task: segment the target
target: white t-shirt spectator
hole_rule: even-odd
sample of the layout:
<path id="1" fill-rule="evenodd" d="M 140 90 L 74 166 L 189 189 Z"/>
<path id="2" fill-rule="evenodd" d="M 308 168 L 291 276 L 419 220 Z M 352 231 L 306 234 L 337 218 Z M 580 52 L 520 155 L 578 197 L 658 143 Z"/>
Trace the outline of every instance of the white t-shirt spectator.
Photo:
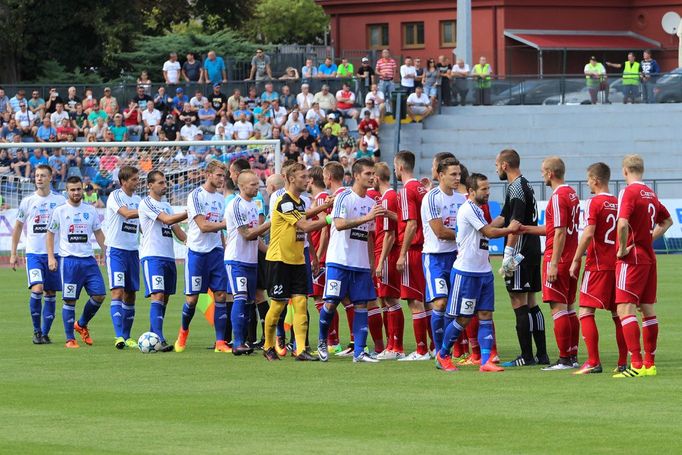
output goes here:
<path id="1" fill-rule="evenodd" d="M 366 111 L 370 112 L 370 118 L 375 120 L 379 120 L 380 118 L 380 108 L 375 105 L 372 109 L 365 107 L 361 110 L 359 118 L 364 120 L 365 116 Z"/>
<path id="2" fill-rule="evenodd" d="M 401 80 L 401 85 L 404 87 L 413 88 L 415 84 L 415 80 L 414 77 L 416 77 L 416 68 L 413 66 L 402 65 L 400 68 Z M 414 76 L 412 77 L 406 77 L 408 76 Z"/>
<path id="3" fill-rule="evenodd" d="M 308 92 L 305 96 L 303 93 L 299 93 L 296 98 L 297 105 L 302 112 L 306 112 L 312 108 L 313 98 L 314 100 L 314 95 Z"/>
<path id="4" fill-rule="evenodd" d="M 375 105 L 376 106 L 384 102 L 385 100 L 385 96 L 383 92 L 379 91 L 376 92 L 378 93 L 369 92 L 365 97 L 365 103 L 369 101 L 373 101 Z"/>
<path id="5" fill-rule="evenodd" d="M 253 132 L 253 126 L 251 122 L 246 121 L 242 122 L 243 121 L 238 121 L 233 125 L 233 129 L 237 140 L 246 140 L 250 138 Z"/>
<path id="6" fill-rule="evenodd" d="M 56 128 L 61 127 L 62 125 L 63 120 L 65 119 L 70 120 L 69 113 L 65 111 L 63 111 L 59 113 L 55 111 L 50 115 L 50 119 L 53 127 Z"/>
<path id="7" fill-rule="evenodd" d="M 314 111 L 316 110 L 310 109 L 306 114 L 306 121 L 307 121 L 314 118 L 315 122 L 319 122 L 326 118 L 326 114 L 324 110 L 320 108 L 319 111 Z"/>
<path id="8" fill-rule="evenodd" d="M 203 96 L 199 98 L 195 96 L 190 99 L 190 104 L 193 109 L 196 110 L 202 109 L 204 101 L 208 99 L 207 98 Z"/>
<path id="9" fill-rule="evenodd" d="M 147 108 L 142 113 L 142 120 L 149 126 L 155 126 L 160 125 L 161 121 L 161 113 L 158 109 L 154 109 L 150 112 Z"/>
<path id="10" fill-rule="evenodd" d="M 471 70 L 468 64 L 465 63 L 463 67 L 461 67 L 458 65 L 454 65 L 452 68 L 452 73 L 458 74 L 459 75 L 468 76 Z"/>
<path id="11" fill-rule="evenodd" d="M 281 106 L 278 109 L 272 108 L 273 119 L 275 126 L 281 127 L 286 121 L 287 117 L 287 112 L 285 108 Z"/>
<path id="12" fill-rule="evenodd" d="M 36 117 L 31 111 L 27 110 L 25 112 L 19 111 L 15 113 L 15 119 L 18 126 L 24 128 L 33 125 Z"/>
<path id="13" fill-rule="evenodd" d="M 181 128 L 180 133 L 182 140 L 189 141 L 193 141 L 200 130 L 196 125 L 190 123 L 186 124 Z"/>
<path id="14" fill-rule="evenodd" d="M 177 60 L 173 62 L 167 59 L 163 66 L 163 71 L 167 73 L 168 83 L 173 84 L 177 84 L 179 81 L 181 66 Z"/>
<path id="15" fill-rule="evenodd" d="M 429 98 L 426 94 L 422 92 L 421 96 L 419 96 L 415 93 L 410 94 L 407 99 L 407 105 L 420 109 L 424 108 L 430 105 L 431 103 Z"/>

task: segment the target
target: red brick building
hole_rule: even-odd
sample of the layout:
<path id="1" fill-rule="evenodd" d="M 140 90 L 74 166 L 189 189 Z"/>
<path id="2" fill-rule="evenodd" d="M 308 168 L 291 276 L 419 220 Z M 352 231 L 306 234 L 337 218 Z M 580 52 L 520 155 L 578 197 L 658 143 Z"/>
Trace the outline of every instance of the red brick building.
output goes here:
<path id="1" fill-rule="evenodd" d="M 678 37 L 666 34 L 661 27 L 661 17 L 670 10 L 682 14 L 682 0 L 472 0 L 473 58 L 485 55 L 496 73 L 503 75 L 574 73 L 581 73 L 590 55 L 595 55 L 601 60 L 625 61 L 627 50 L 640 51 L 649 47 L 664 71 L 677 67 Z M 331 44 L 339 55 L 347 55 L 356 60 L 363 51 L 389 47 L 394 55 L 428 57 L 444 54 L 452 58 L 452 50 L 456 45 L 456 0 L 316 0 L 331 18 Z"/>

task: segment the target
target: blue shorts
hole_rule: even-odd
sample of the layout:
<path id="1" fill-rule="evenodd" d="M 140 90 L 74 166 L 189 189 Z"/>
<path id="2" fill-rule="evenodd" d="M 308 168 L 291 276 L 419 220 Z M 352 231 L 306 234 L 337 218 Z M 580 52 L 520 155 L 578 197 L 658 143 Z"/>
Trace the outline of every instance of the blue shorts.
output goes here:
<path id="1" fill-rule="evenodd" d="M 449 293 L 449 282 L 453 264 L 456 258 L 456 251 L 449 253 L 444 253 L 434 254 L 426 253 L 422 254 L 422 262 L 426 286 L 425 295 L 425 302 L 428 303 L 440 298 L 447 298 Z"/>
<path id="2" fill-rule="evenodd" d="M 185 265 L 185 295 L 194 295 L 202 293 L 206 293 L 209 289 L 214 292 L 224 292 L 227 287 L 227 277 L 225 268 L 223 264 L 223 260 L 224 252 L 223 248 L 218 247 L 207 253 L 199 253 L 188 250 Z"/>
<path id="3" fill-rule="evenodd" d="M 251 302 L 255 300 L 255 295 L 257 282 L 258 268 L 257 264 L 250 265 L 243 263 L 230 261 L 226 261 L 225 266 L 227 277 L 227 283 L 226 292 L 235 296 L 239 295 L 246 297 L 247 301 Z"/>
<path id="4" fill-rule="evenodd" d="M 61 273 L 62 285 L 62 291 L 63 301 L 79 300 L 81 290 L 84 288 L 89 296 L 106 295 L 106 290 L 103 278 L 96 260 L 93 256 L 84 258 L 71 256 L 62 257 L 59 265 Z"/>
<path id="5" fill-rule="evenodd" d="M 123 288 L 127 291 L 139 291 L 139 278 L 140 274 L 139 265 L 140 264 L 138 251 L 132 251 L 109 247 L 107 249 L 106 258 L 109 287 L 110 289 Z"/>
<path id="6" fill-rule="evenodd" d="M 333 264 L 327 264 L 326 273 L 326 281 L 324 295 L 324 300 L 338 302 L 348 297 L 352 304 L 362 304 L 376 299 L 376 294 L 373 277 L 370 270 L 362 270 L 362 271 L 346 269 Z"/>
<path id="7" fill-rule="evenodd" d="M 309 250 L 309 246 L 304 248 L 305 261 L 306 271 L 308 278 L 307 283 L 308 291 L 307 295 L 313 294 L 313 282 L 311 262 Z"/>
<path id="8" fill-rule="evenodd" d="M 153 293 L 162 293 L 167 296 L 176 294 L 177 273 L 175 261 L 173 259 L 160 257 L 146 257 L 141 260 L 145 285 L 145 297 L 149 297 Z"/>
<path id="9" fill-rule="evenodd" d="M 43 284 L 43 291 L 60 291 L 62 290 L 59 266 L 57 270 L 53 272 L 49 270 L 48 263 L 48 258 L 47 254 L 38 254 L 28 253 L 26 256 L 26 267 L 28 283 L 29 288 L 36 284 Z M 58 263 L 60 262 L 60 258 L 56 256 Z"/>
<path id="10" fill-rule="evenodd" d="M 437 87 L 433 85 L 423 85 L 423 92 L 426 96 L 431 97 L 437 97 Z"/>
<path id="11" fill-rule="evenodd" d="M 453 269 L 451 275 L 451 293 L 446 310 L 447 315 L 454 317 L 462 316 L 467 317 L 472 317 L 478 311 L 494 311 L 494 277 L 492 272 L 477 275 L 475 274 L 465 274 Z"/>

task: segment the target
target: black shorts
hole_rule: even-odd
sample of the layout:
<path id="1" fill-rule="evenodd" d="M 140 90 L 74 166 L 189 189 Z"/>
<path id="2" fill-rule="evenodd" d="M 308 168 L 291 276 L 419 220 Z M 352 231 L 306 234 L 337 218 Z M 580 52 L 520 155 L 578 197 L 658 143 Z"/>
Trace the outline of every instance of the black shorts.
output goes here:
<path id="1" fill-rule="evenodd" d="M 288 264 L 278 261 L 267 261 L 267 268 L 269 281 L 268 288 L 268 294 L 271 299 L 280 300 L 287 300 L 294 295 L 302 295 L 307 296 L 308 292 L 308 282 L 309 280 L 305 264 L 297 265 Z"/>
<path id="2" fill-rule="evenodd" d="M 268 285 L 267 274 L 267 264 L 265 258 L 267 253 L 261 252 L 259 249 L 258 254 L 258 261 L 257 278 L 256 289 L 267 289 Z"/>
<path id="3" fill-rule="evenodd" d="M 505 277 L 505 284 L 507 291 L 511 293 L 516 292 L 521 293 L 534 292 L 538 292 L 542 290 L 541 271 L 541 262 L 533 263 L 523 260 L 517 269 L 511 277 Z"/>

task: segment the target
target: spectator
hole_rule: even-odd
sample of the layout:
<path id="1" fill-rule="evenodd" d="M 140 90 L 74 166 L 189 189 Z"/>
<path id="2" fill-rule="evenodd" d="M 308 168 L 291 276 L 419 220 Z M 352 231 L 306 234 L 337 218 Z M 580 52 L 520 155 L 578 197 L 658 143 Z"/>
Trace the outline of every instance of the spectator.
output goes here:
<path id="1" fill-rule="evenodd" d="M 88 183 L 84 186 L 83 203 L 94 206 L 96 208 L 104 208 L 104 205 L 100 199 L 98 193 L 94 189 L 93 185 Z"/>
<path id="2" fill-rule="evenodd" d="M 379 108 L 381 115 L 380 117 L 383 121 L 383 117 L 385 113 L 386 104 L 385 103 L 385 96 L 383 92 L 378 89 L 378 84 L 372 84 L 370 90 L 365 97 L 365 105 L 368 101 L 372 101 L 374 105 Z"/>
<path id="3" fill-rule="evenodd" d="M 422 80 L 423 82 L 423 90 L 426 96 L 428 96 L 431 100 L 431 104 L 434 109 L 436 108 L 437 100 L 437 93 L 440 77 L 439 71 L 435 64 L 435 60 L 430 57 L 427 61 L 427 65 L 423 72 Z"/>
<path id="4" fill-rule="evenodd" d="M 138 78 L 136 82 L 137 82 L 138 87 L 142 87 L 143 91 L 147 96 L 151 96 L 152 82 L 149 78 L 147 70 L 143 70 Z M 141 109 L 146 109 L 141 105 L 140 105 Z M 139 100 L 138 103 L 139 105 Z"/>
<path id="5" fill-rule="evenodd" d="M 313 101 L 315 97 L 309 91 L 309 84 L 303 83 L 301 86 L 301 92 L 296 97 L 296 103 L 301 113 L 305 115 L 312 106 Z"/>
<path id="6" fill-rule="evenodd" d="M 303 150 L 309 147 L 316 151 L 317 151 L 317 143 L 316 139 L 311 136 L 309 130 L 304 127 L 301 131 L 300 135 L 292 142 L 296 144 L 298 149 Z"/>
<path id="7" fill-rule="evenodd" d="M 114 115 L 119 112 L 119 106 L 116 98 L 112 96 L 111 89 L 110 87 L 104 87 L 104 96 L 100 100 L 100 109 L 107 113 L 109 119 L 113 119 Z"/>
<path id="8" fill-rule="evenodd" d="M 262 114 L 271 122 L 273 114 L 271 107 L 270 102 L 266 100 L 263 100 L 260 106 L 256 106 L 252 113 L 252 119 L 249 119 L 251 121 L 255 121 L 256 117 Z M 248 114 L 247 117 L 248 118 Z"/>
<path id="9" fill-rule="evenodd" d="M 138 168 L 142 173 L 146 174 L 153 170 L 153 162 L 151 157 L 148 151 L 142 150 L 138 162 Z"/>
<path id="10" fill-rule="evenodd" d="M 11 174 L 11 164 L 12 160 L 9 156 L 9 153 L 7 149 L 0 149 L 0 175 Z"/>
<path id="11" fill-rule="evenodd" d="M 231 136 L 227 135 L 225 129 L 224 125 L 219 123 L 216 127 L 216 132 L 211 139 L 211 141 L 220 141 L 231 140 L 232 138 Z M 221 146 L 220 149 L 221 154 L 223 155 L 227 153 L 227 146 Z"/>
<path id="12" fill-rule="evenodd" d="M 359 150 L 356 155 L 356 159 L 365 158 L 372 158 L 376 161 L 379 161 L 380 155 L 380 149 L 378 137 L 374 134 L 371 130 L 367 129 L 364 134 L 359 141 Z M 421 90 L 421 87 L 417 88 Z"/>
<path id="13" fill-rule="evenodd" d="M 4 88 L 0 87 L 0 122 L 8 122 L 11 117 L 12 113 L 12 107 L 11 109 L 10 99 L 6 96 Z"/>
<path id="14" fill-rule="evenodd" d="M 46 115 L 43 119 L 42 125 L 37 129 L 35 136 L 38 142 L 56 142 L 57 138 L 57 131 L 52 125 L 50 118 Z"/>
<path id="15" fill-rule="evenodd" d="M 244 113 L 246 120 L 250 121 L 253 115 L 253 113 L 249 110 L 247 106 L 246 101 L 241 101 L 238 108 L 233 114 L 233 118 L 235 122 L 239 120 L 240 116 Z"/>
<path id="16" fill-rule="evenodd" d="M 414 60 L 415 76 L 415 82 L 414 80 L 415 87 L 419 86 L 423 86 L 423 83 L 424 69 L 421 65 L 421 59 L 419 58 L 415 58 Z"/>
<path id="17" fill-rule="evenodd" d="M 471 73 L 475 83 L 476 91 L 476 105 L 490 105 L 491 103 L 490 93 L 491 89 L 492 69 L 488 63 L 486 57 L 482 56 L 479 59 L 479 63 L 474 66 Z"/>
<path id="18" fill-rule="evenodd" d="M 292 112 L 292 111 L 296 105 L 296 98 L 290 91 L 290 87 L 287 85 L 283 85 L 281 88 L 281 93 L 279 98 L 280 104 L 283 107 L 288 111 L 286 112 Z"/>
<path id="19" fill-rule="evenodd" d="M 72 126 L 70 118 L 64 118 L 57 128 L 57 140 L 61 142 L 67 140 L 69 136 L 73 138 L 77 136 L 77 130 Z"/>
<path id="20" fill-rule="evenodd" d="M 298 110 L 294 110 L 289 116 L 286 123 L 282 129 L 285 136 L 285 140 L 288 140 L 290 142 L 296 142 L 301 135 L 303 130 L 305 130 L 305 124 L 303 118 L 300 114 Z"/>
<path id="21" fill-rule="evenodd" d="M 301 69 L 301 77 L 304 83 L 308 82 L 309 83 L 313 78 L 317 77 L 318 71 L 317 67 L 314 66 L 313 59 L 307 58 L 305 64 Z"/>
<path id="22" fill-rule="evenodd" d="M 363 80 L 363 85 L 367 88 L 371 86 L 375 83 L 375 72 L 370 63 L 369 58 L 363 57 L 361 61 L 361 66 L 357 69 L 357 77 Z"/>
<path id="23" fill-rule="evenodd" d="M 104 151 L 104 155 L 100 158 L 99 165 L 100 168 L 105 170 L 110 173 L 114 171 L 120 164 L 120 158 L 116 155 L 114 155 L 115 148 L 107 147 Z"/>
<path id="24" fill-rule="evenodd" d="M 176 141 L 178 133 L 178 129 L 175 117 L 171 113 L 165 116 L 165 120 L 161 128 L 167 140 L 172 141 Z"/>
<path id="25" fill-rule="evenodd" d="M 297 69 L 293 67 L 287 67 L 284 74 L 279 78 L 279 80 L 292 81 L 297 81 L 300 77 Z"/>
<path id="26" fill-rule="evenodd" d="M 60 103 L 63 105 L 65 103 L 59 94 L 57 89 L 53 87 L 50 89 L 48 98 L 46 102 L 46 113 L 53 113 L 56 109 L 56 105 Z"/>
<path id="27" fill-rule="evenodd" d="M 207 98 L 203 95 L 203 91 L 201 89 L 197 89 L 195 92 L 195 96 L 190 99 L 189 103 L 193 112 L 198 112 L 203 106 L 205 101 L 207 101 Z"/>
<path id="28" fill-rule="evenodd" d="M 283 149 L 284 151 L 284 155 L 286 160 L 291 160 L 299 162 L 302 162 L 301 152 L 298 147 L 294 144 L 287 144 L 287 146 Z"/>
<path id="29" fill-rule="evenodd" d="M 450 85 L 450 80 L 452 76 L 452 66 L 447 58 L 443 55 L 439 55 L 437 60 L 436 66 L 440 74 L 441 94 L 441 100 L 444 105 L 448 105 L 452 104 Z M 469 76 L 468 72 L 466 76 L 467 77 Z"/>
<path id="30" fill-rule="evenodd" d="M 186 103 L 189 103 L 189 99 L 184 93 L 184 89 L 179 86 L 176 90 L 176 94 L 172 100 L 172 107 L 173 111 L 176 111 L 178 116 L 182 112 Z"/>
<path id="31" fill-rule="evenodd" d="M 95 104 L 92 109 L 88 117 L 88 122 L 91 127 L 97 124 L 97 119 L 100 118 L 104 120 L 104 122 L 108 122 L 108 116 L 105 112 L 101 110 L 99 104 Z"/>
<path id="32" fill-rule="evenodd" d="M 369 159 L 373 159 L 374 154 L 372 150 L 369 149 L 368 143 L 364 141 L 364 136 L 360 141 L 359 147 L 355 155 L 355 160 L 362 159 L 362 158 Z"/>
<path id="33" fill-rule="evenodd" d="M 228 99 L 221 91 L 221 84 L 217 83 L 213 85 L 213 91 L 209 98 L 211 105 L 216 113 L 216 117 L 219 118 L 228 111 Z"/>
<path id="34" fill-rule="evenodd" d="M 337 91 L 336 96 L 336 106 L 338 111 L 346 118 L 358 119 L 358 111 L 354 108 L 355 102 L 355 94 L 350 90 L 350 86 L 347 82 L 343 82 L 341 90 Z"/>
<path id="35" fill-rule="evenodd" d="M 92 89 L 87 88 L 85 91 L 85 95 L 82 102 L 83 110 L 88 116 L 91 113 L 95 105 L 99 106 L 99 102 L 94 98 Z"/>
<path id="36" fill-rule="evenodd" d="M 231 115 L 239 109 L 240 102 L 242 101 L 246 102 L 246 100 L 242 97 L 239 89 L 235 88 L 232 95 L 228 98 L 227 102 L 228 108 L 228 113 Z"/>
<path id="37" fill-rule="evenodd" d="M 255 108 L 261 104 L 261 101 L 257 94 L 256 86 L 252 86 L 248 88 L 247 96 L 245 97 L 245 101 L 247 105 L 249 110 L 253 111 Z"/>
<path id="38" fill-rule="evenodd" d="M 219 122 L 216 127 L 217 128 L 222 126 L 224 128 L 224 132 L 225 136 L 229 139 L 231 139 L 233 135 L 233 125 L 229 120 L 228 116 L 224 114 L 225 115 L 222 115 Z"/>
<path id="39" fill-rule="evenodd" d="M 226 67 L 223 58 L 216 55 L 215 51 L 212 50 L 208 52 L 207 57 L 204 62 L 204 74 L 206 83 L 227 82 Z"/>
<path id="40" fill-rule="evenodd" d="M 306 128 L 308 131 L 311 137 L 316 141 L 320 138 L 321 134 L 321 133 L 318 122 L 314 118 L 310 117 L 312 118 L 306 118 Z"/>
<path id="41" fill-rule="evenodd" d="M 657 62 L 652 57 L 651 50 L 645 50 L 643 53 L 643 59 L 640 65 L 642 74 L 641 74 L 643 98 L 645 103 L 655 103 L 655 99 L 653 90 L 660 73 L 660 68 Z"/>
<path id="42" fill-rule="evenodd" d="M 178 119 L 183 125 L 187 118 L 189 118 L 191 123 L 196 124 L 198 119 L 197 114 L 193 112 L 189 103 L 185 103 L 183 106 L 183 110 L 179 114 Z"/>
<path id="43" fill-rule="evenodd" d="M 416 76 L 416 69 L 414 66 L 412 58 L 408 56 L 405 58 L 404 63 L 400 68 L 401 83 L 401 87 L 406 90 L 408 94 L 414 93 L 415 82 Z"/>
<path id="44" fill-rule="evenodd" d="M 315 150 L 314 150 L 312 146 L 308 146 L 303 149 L 304 151 L 302 158 L 303 158 L 303 164 L 309 169 L 314 166 L 320 166 L 320 154 Z"/>
<path id="45" fill-rule="evenodd" d="M 124 117 L 120 113 L 116 113 L 113 118 L 114 124 L 110 127 L 110 131 L 113 133 L 113 137 L 114 141 L 119 142 L 123 142 L 128 140 L 128 129 L 124 126 L 122 121 Z"/>
<path id="46" fill-rule="evenodd" d="M 27 109 L 27 103 L 25 99 L 19 104 L 19 110 L 14 116 L 16 123 L 18 127 L 22 132 L 23 136 L 35 135 L 37 128 L 35 125 L 36 118 L 34 114 Z M 47 117 L 49 121 L 49 117 Z"/>
<path id="47" fill-rule="evenodd" d="M 407 114 L 410 119 L 418 123 L 433 113 L 433 109 L 429 98 L 423 91 L 423 87 L 416 87 L 415 92 L 411 94 L 407 97 Z"/>
<path id="48" fill-rule="evenodd" d="M 347 126 L 343 126 L 340 130 L 338 137 L 338 147 L 340 151 L 345 151 L 347 148 L 351 154 L 355 153 L 357 146 L 356 139 L 349 135 Z"/>
<path id="49" fill-rule="evenodd" d="M 31 165 L 26 156 L 24 149 L 16 149 L 16 153 L 11 163 L 11 168 L 17 176 L 22 177 L 29 178 L 31 174 Z"/>
<path id="50" fill-rule="evenodd" d="M 171 107 L 172 103 L 172 98 L 166 95 L 166 90 L 164 86 L 160 86 L 158 89 L 156 94 L 153 99 L 155 107 L 160 111 L 163 117 L 169 113 L 172 109 Z"/>
<path id="51" fill-rule="evenodd" d="M 83 137 L 87 137 L 88 133 L 89 126 L 87 120 L 87 114 L 84 112 L 82 103 L 78 102 L 76 105 L 75 111 L 70 114 L 71 124 L 75 131 L 75 138 Z"/>
<path id="52" fill-rule="evenodd" d="M 263 101 L 267 101 L 271 102 L 276 99 L 279 99 L 279 94 L 275 91 L 273 89 L 273 85 L 270 81 L 265 84 L 265 89 L 261 95 L 260 98 L 261 102 Z"/>
<path id="53" fill-rule="evenodd" d="M 102 117 L 97 117 L 94 123 L 94 125 L 89 128 L 88 136 L 93 140 L 99 142 L 104 141 L 108 133 L 109 129 L 107 124 Z"/>
<path id="54" fill-rule="evenodd" d="M 25 91 L 23 89 L 19 89 L 15 95 L 15 96 L 10 99 L 9 102 L 11 109 L 12 113 L 15 114 L 20 110 L 20 105 L 27 102 L 25 95 Z"/>
<path id="55" fill-rule="evenodd" d="M 329 92 L 329 86 L 326 84 L 324 84 L 320 92 L 316 93 L 314 97 L 314 102 L 319 103 L 319 107 L 328 113 L 336 110 L 336 100 L 334 95 Z"/>
<path id="56" fill-rule="evenodd" d="M 66 157 L 62 153 L 62 148 L 54 148 L 52 155 L 48 159 L 48 164 L 53 168 L 54 172 L 54 181 L 53 186 L 57 189 L 59 189 L 61 183 L 62 183 L 66 180 L 67 174 L 68 165 Z"/>
<path id="57" fill-rule="evenodd" d="M 610 104 L 609 99 L 609 87 L 607 82 L 606 71 L 603 65 L 599 62 L 597 60 L 595 56 L 591 56 L 589 61 L 584 68 L 584 72 L 586 79 L 586 83 L 590 96 L 592 105 L 597 103 L 598 92 L 603 91 L 604 93 L 604 104 Z"/>
<path id="58" fill-rule="evenodd" d="M 325 111 L 320 108 L 320 103 L 316 101 L 313 101 L 312 107 L 306 114 L 306 121 L 312 118 L 317 125 L 322 124 L 326 119 Z"/>
<path id="59" fill-rule="evenodd" d="M 17 122 L 15 118 L 10 118 L 8 123 L 3 126 L 0 132 L 0 142 L 10 143 L 13 142 L 15 136 L 18 136 L 21 140 L 22 131 L 17 126 Z"/>
<path id="60" fill-rule="evenodd" d="M 330 57 L 326 57 L 324 63 L 319 65 L 317 75 L 317 77 L 322 78 L 336 78 L 338 69 L 337 65 L 333 63 L 332 59 Z"/>
<path id="61" fill-rule="evenodd" d="M 190 83 L 192 82 L 197 83 L 201 83 L 203 79 L 204 74 L 202 64 L 195 59 L 195 54 L 191 52 L 186 55 L 187 60 L 182 66 L 182 75 L 186 82 Z"/>
<path id="62" fill-rule="evenodd" d="M 362 135 L 364 135 L 366 131 L 370 131 L 374 133 L 378 130 L 379 125 L 378 121 L 372 118 L 371 117 L 370 111 L 366 110 L 365 109 L 362 121 L 358 124 L 358 132 Z"/>
<path id="63" fill-rule="evenodd" d="M 216 111 L 211 104 L 208 99 L 204 98 L 203 106 L 198 112 L 199 124 L 199 128 L 204 134 L 208 133 L 213 134 L 215 130 Z"/>
<path id="64" fill-rule="evenodd" d="M 145 140 L 149 140 L 150 136 L 157 136 L 160 129 L 161 123 L 161 115 L 160 111 L 155 108 L 153 101 L 148 101 L 146 109 L 142 113 L 142 119 L 144 127 L 144 132 Z"/>
<path id="65" fill-rule="evenodd" d="M 321 152 L 321 157 L 322 165 L 328 161 L 338 161 L 338 140 L 337 136 L 333 135 L 330 127 L 325 126 L 323 130 L 323 134 L 319 141 L 319 148 Z"/>
<path id="66" fill-rule="evenodd" d="M 138 85 L 136 91 L 136 95 L 133 99 L 141 111 L 145 110 L 147 106 L 147 102 L 153 101 L 150 95 L 146 93 L 146 88 L 142 85 Z"/>
<path id="67" fill-rule="evenodd" d="M 380 121 L 381 117 L 381 110 L 376 106 L 375 106 L 373 100 L 369 100 L 365 102 L 365 107 L 362 108 L 360 112 L 359 118 L 363 120 L 365 119 L 367 114 L 369 114 L 369 117 L 377 122 L 377 125 Z"/>
<path id="68" fill-rule="evenodd" d="M 277 98 L 272 101 L 271 113 L 273 126 L 281 128 L 287 120 L 287 112 L 284 107 L 280 106 L 279 99 Z"/>
<path id="69" fill-rule="evenodd" d="M 623 103 L 626 104 L 630 103 L 634 104 L 639 95 L 640 75 L 641 71 L 639 62 L 635 61 L 635 56 L 633 52 L 629 52 L 627 56 L 627 61 L 623 64 L 606 62 L 606 65 L 615 68 L 623 68 L 622 85 L 623 85 L 624 97 Z"/>
<path id="70" fill-rule="evenodd" d="M 344 153 L 344 154 L 339 156 L 339 161 L 342 166 L 344 170 L 344 174 L 351 175 L 352 165 L 353 161 L 349 156 Z"/>
<path id="71" fill-rule="evenodd" d="M 177 55 L 174 51 L 169 54 L 169 58 L 163 65 L 163 76 L 166 84 L 174 85 L 178 84 L 180 80 L 181 70 L 181 66 L 178 60 Z"/>
<path id="72" fill-rule="evenodd" d="M 58 127 L 62 125 L 63 120 L 69 120 L 69 114 L 64 109 L 64 105 L 59 102 L 56 106 L 56 110 L 50 116 L 51 123 L 56 127 Z"/>
<path id="73" fill-rule="evenodd" d="M 336 114 L 330 112 L 327 116 L 327 123 L 323 126 L 323 131 L 329 128 L 334 136 L 338 136 L 340 132 L 341 128 L 341 124 L 336 122 L 337 118 Z"/>
<path id="74" fill-rule="evenodd" d="M 76 87 L 72 86 L 67 89 L 67 98 L 65 101 L 64 107 L 67 112 L 71 113 L 75 112 L 76 108 L 76 104 L 83 102 L 77 95 Z"/>
<path id="75" fill-rule="evenodd" d="M 396 73 L 398 67 L 396 61 L 390 56 L 390 52 L 387 48 L 382 51 L 382 57 L 377 61 L 375 70 L 379 80 L 378 90 L 384 94 L 384 99 L 390 102 L 391 96 L 394 89 L 394 81 Z M 386 106 L 386 112 L 391 112 L 390 104 Z"/>
<path id="76" fill-rule="evenodd" d="M 238 121 L 234 124 L 233 129 L 234 131 L 233 136 L 235 140 L 246 140 L 250 138 L 253 132 L 253 127 L 252 123 L 247 120 L 245 112 L 241 111 L 239 114 Z"/>
<path id="77" fill-rule="evenodd" d="M 252 57 L 250 74 L 248 80 L 254 80 L 259 81 L 268 79 L 272 79 L 272 74 L 270 66 L 270 57 L 265 54 L 263 50 L 259 48 L 256 52 L 255 56 Z"/>
<path id="78" fill-rule="evenodd" d="M 141 117 L 141 113 L 139 108 L 135 100 L 131 99 L 128 107 L 123 111 L 124 125 L 127 129 L 128 136 L 134 136 L 138 138 L 142 135 Z"/>
<path id="79" fill-rule="evenodd" d="M 346 171 L 344 174 L 344 177 L 342 182 L 343 186 L 349 187 L 352 186 L 353 182 L 353 178 L 351 173 L 350 171 Z"/>
<path id="80" fill-rule="evenodd" d="M 101 195 L 108 195 L 114 190 L 113 181 L 110 172 L 106 169 L 100 168 L 93 180 L 93 184 L 97 186 Z"/>
<path id="81" fill-rule="evenodd" d="M 42 148 L 37 148 L 33 150 L 33 155 L 29 158 L 29 162 L 31 167 L 31 175 L 35 172 L 36 167 L 43 164 L 45 165 L 49 164 L 48 159 L 44 154 Z M 48 121 L 50 119 L 45 119 Z"/>
<path id="82" fill-rule="evenodd" d="M 28 110 L 30 110 L 38 119 L 42 119 L 45 113 L 45 100 L 39 96 L 39 92 L 37 90 L 33 90 L 31 99 L 28 100 L 27 104 Z"/>
<path id="83" fill-rule="evenodd" d="M 192 124 L 191 118 L 187 117 L 184 120 L 184 124 L 180 130 L 180 140 L 188 141 L 192 141 L 200 130 L 193 122 Z"/>
<path id="84" fill-rule="evenodd" d="M 273 126 L 266 118 L 264 114 L 257 115 L 257 121 L 254 126 L 254 133 L 257 132 L 259 133 L 261 138 L 266 139 L 271 139 L 272 137 Z"/>
<path id="85" fill-rule="evenodd" d="M 469 78 L 470 70 L 469 65 L 465 63 L 463 59 L 456 59 L 456 63 L 452 68 L 450 72 L 452 78 L 454 78 L 454 96 L 452 100 L 455 104 L 462 106 L 466 106 L 466 98 L 469 91 Z M 450 79 L 443 78 L 441 73 L 441 81 L 442 93 L 444 92 L 446 84 L 449 92 L 450 92 Z M 445 105 L 445 102 L 442 94 L 441 97 Z"/>
<path id="86" fill-rule="evenodd" d="M 355 73 L 354 69 L 354 65 L 348 61 L 347 57 L 342 57 L 341 62 L 338 66 L 337 71 L 337 76 L 343 78 L 352 79 Z"/>

